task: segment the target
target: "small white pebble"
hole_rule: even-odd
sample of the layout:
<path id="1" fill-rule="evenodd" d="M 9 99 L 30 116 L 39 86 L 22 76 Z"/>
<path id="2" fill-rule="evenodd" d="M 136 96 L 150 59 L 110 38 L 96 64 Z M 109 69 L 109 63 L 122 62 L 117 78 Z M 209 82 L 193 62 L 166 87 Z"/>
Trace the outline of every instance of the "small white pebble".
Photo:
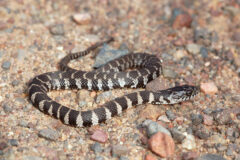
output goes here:
<path id="1" fill-rule="evenodd" d="M 91 20 L 92 18 L 90 14 L 88 13 L 77 13 L 79 14 L 75 14 L 72 16 L 74 21 L 78 24 L 80 25 L 84 24 L 88 24 Z"/>
<path id="2" fill-rule="evenodd" d="M 204 93 L 212 95 L 218 92 L 218 88 L 217 87 L 214 83 L 215 82 L 208 82 L 206 83 L 201 83 L 200 86 L 201 89 Z"/>

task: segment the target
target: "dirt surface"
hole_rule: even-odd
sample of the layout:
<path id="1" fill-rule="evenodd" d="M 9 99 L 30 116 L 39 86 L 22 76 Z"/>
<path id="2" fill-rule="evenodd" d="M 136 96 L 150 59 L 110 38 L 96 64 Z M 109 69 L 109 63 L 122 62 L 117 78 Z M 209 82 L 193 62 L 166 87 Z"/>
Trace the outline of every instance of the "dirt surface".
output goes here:
<path id="1" fill-rule="evenodd" d="M 129 1 L 125 0 L 114 1 L 102 0 L 87 1 L 81 0 L 60 1 L 54 0 L 0 0 L 0 7 L 0 107 L 0 159 L 25 159 L 29 160 L 54 159 L 94 159 L 98 160 L 117 159 L 125 160 L 129 159 L 182 159 L 186 160 L 196 158 L 203 159 L 220 158 L 240 160 L 240 155 L 240 52 L 240 0 L 204 0 L 200 1 L 184 0 L 154 0 L 150 1 L 138 0 Z M 146 52 L 156 55 L 163 60 L 164 74 L 148 85 L 147 89 L 162 89 L 177 85 L 186 84 L 200 85 L 202 92 L 192 101 L 174 105 L 156 105 L 146 104 L 128 110 L 121 115 L 113 118 L 105 123 L 89 128 L 76 128 L 64 125 L 58 120 L 44 114 L 34 107 L 28 99 L 27 90 L 27 85 L 30 79 L 39 74 L 58 70 L 58 62 L 71 50 L 84 50 L 89 46 L 112 35 L 116 41 L 108 45 L 116 49 L 124 45 L 128 50 L 136 52 Z M 81 110 L 92 109 L 112 99 L 142 89 L 119 89 L 107 92 L 71 91 L 54 91 L 48 94 L 55 100 L 72 108 Z M 154 146 L 148 147 L 154 139 L 149 137 L 148 123 L 144 128 L 143 122 L 147 118 L 167 129 L 171 133 L 167 137 L 174 140 L 168 152 L 162 155 L 153 150 Z M 78 69 L 91 70 L 94 63 L 94 53 L 71 63 L 71 66 Z"/>

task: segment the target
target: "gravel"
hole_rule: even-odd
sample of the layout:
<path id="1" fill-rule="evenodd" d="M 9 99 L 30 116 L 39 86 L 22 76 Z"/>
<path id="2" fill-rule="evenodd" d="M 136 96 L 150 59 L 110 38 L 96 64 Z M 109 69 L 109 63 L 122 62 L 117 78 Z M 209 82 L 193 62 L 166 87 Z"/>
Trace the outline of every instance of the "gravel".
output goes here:
<path id="1" fill-rule="evenodd" d="M 193 125 L 198 125 L 202 123 L 203 121 L 203 116 L 199 114 L 191 114 L 191 120 Z"/>
<path id="2" fill-rule="evenodd" d="M 91 145 L 91 150 L 93 150 L 95 154 L 98 153 L 102 152 L 102 148 L 100 143 L 96 142 L 95 143 Z"/>
<path id="3" fill-rule="evenodd" d="M 9 142 L 12 146 L 18 146 L 18 141 L 15 139 L 10 139 Z"/>
<path id="4" fill-rule="evenodd" d="M 174 70 L 166 68 L 163 67 L 163 74 L 165 78 L 175 79 L 179 76 L 178 75 Z"/>
<path id="5" fill-rule="evenodd" d="M 13 111 L 12 106 L 11 106 L 7 103 L 6 102 L 3 106 L 4 111 L 6 112 L 4 113 L 9 113 Z"/>
<path id="6" fill-rule="evenodd" d="M 11 65 L 11 62 L 9 61 L 4 61 L 2 64 L 2 68 L 5 70 L 9 70 Z"/>
<path id="7" fill-rule="evenodd" d="M 43 129 L 41 130 L 40 130 L 38 134 L 39 136 L 49 140 L 56 141 L 59 137 L 60 136 L 58 132 L 54 130 L 50 129 Z"/>
<path id="8" fill-rule="evenodd" d="M 167 117 L 168 117 L 168 119 L 172 121 L 176 119 L 176 115 L 170 110 L 168 110 L 165 112 Z"/>
<path id="9" fill-rule="evenodd" d="M 126 147 L 122 145 L 113 145 L 112 148 L 112 155 L 115 157 L 119 156 L 117 157 L 119 157 L 128 153 L 129 151 L 130 150 Z"/>
<path id="10" fill-rule="evenodd" d="M 200 53 L 203 58 L 208 58 L 208 49 L 204 47 L 201 47 L 200 49 Z"/>
<path id="11" fill-rule="evenodd" d="M 20 81 L 18 80 L 13 80 L 12 82 L 12 86 L 16 87 L 17 86 L 19 85 Z"/>
<path id="12" fill-rule="evenodd" d="M 57 24 L 50 27 L 50 33 L 54 35 L 60 35 L 61 36 L 65 34 L 64 27 L 64 25 L 62 24 Z"/>
<path id="13" fill-rule="evenodd" d="M 171 136 L 171 133 L 165 128 L 156 122 L 149 120 L 145 120 L 142 125 L 144 128 L 145 126 L 147 130 L 147 134 L 149 138 L 150 137 L 155 134 L 155 133 L 160 132 L 164 133 L 170 136 Z"/>
<path id="14" fill-rule="evenodd" d="M 177 141 L 176 142 L 181 144 L 185 137 L 185 135 L 175 128 L 174 128 L 170 130 L 173 138 L 175 140 L 173 141 Z"/>
<path id="15" fill-rule="evenodd" d="M 197 158 L 196 160 L 226 160 L 226 159 L 219 155 L 215 154 L 207 154 L 203 155 Z"/>

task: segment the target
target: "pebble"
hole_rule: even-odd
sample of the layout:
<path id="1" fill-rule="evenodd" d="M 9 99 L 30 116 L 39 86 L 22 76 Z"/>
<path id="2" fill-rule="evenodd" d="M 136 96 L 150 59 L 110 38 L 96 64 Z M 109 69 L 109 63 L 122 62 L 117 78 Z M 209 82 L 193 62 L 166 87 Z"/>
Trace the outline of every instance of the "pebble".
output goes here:
<path id="1" fill-rule="evenodd" d="M 195 152 L 184 152 L 182 155 L 182 160 L 195 160 L 198 156 L 199 155 Z"/>
<path id="2" fill-rule="evenodd" d="M 218 152 L 222 152 L 227 150 L 227 146 L 223 144 L 219 143 L 214 145 L 216 146 L 215 147 Z"/>
<path id="3" fill-rule="evenodd" d="M 215 94 L 218 92 L 218 88 L 217 87 L 214 83 L 215 82 L 207 82 L 205 83 L 201 83 L 200 86 L 201 91 L 202 91 L 206 94 L 214 95 Z"/>
<path id="4" fill-rule="evenodd" d="M 219 143 L 224 144 L 226 143 L 226 140 L 222 135 L 218 134 L 214 134 L 216 135 L 212 135 L 211 138 L 211 142 L 215 143 L 215 144 Z"/>
<path id="5" fill-rule="evenodd" d="M 185 137 L 186 137 L 182 142 L 182 147 L 189 150 L 192 150 L 196 148 L 196 144 L 194 136 L 186 133 L 184 133 Z"/>
<path id="6" fill-rule="evenodd" d="M 5 61 L 2 63 L 2 67 L 4 70 L 8 70 L 10 68 L 11 64 L 11 62 L 9 61 Z"/>
<path id="7" fill-rule="evenodd" d="M 204 47 L 201 47 L 200 49 L 200 53 L 203 58 L 207 58 L 208 56 L 208 49 Z"/>
<path id="8" fill-rule="evenodd" d="M 119 159 L 120 160 L 130 160 L 128 158 L 124 156 L 120 156 Z"/>
<path id="9" fill-rule="evenodd" d="M 64 35 L 65 33 L 64 29 L 64 25 L 62 24 L 57 24 L 50 27 L 50 33 L 54 35 Z"/>
<path id="10" fill-rule="evenodd" d="M 129 150 L 126 146 L 120 145 L 113 145 L 112 148 L 112 155 L 115 157 L 119 156 L 117 157 L 119 157 L 123 155 L 126 155 L 129 151 Z"/>
<path id="11" fill-rule="evenodd" d="M 127 49 L 120 49 L 118 50 L 110 48 L 110 46 L 106 44 L 105 43 L 96 57 L 95 62 L 93 66 L 94 68 L 98 68 L 103 65 L 112 60 L 122 56 L 125 55 L 129 54 L 129 50 Z"/>
<path id="12" fill-rule="evenodd" d="M 81 108 L 85 107 L 86 105 L 87 107 L 87 102 L 85 101 L 79 101 L 78 106 Z"/>
<path id="13" fill-rule="evenodd" d="M 98 35 L 92 34 L 87 34 L 83 36 L 84 41 L 87 41 L 91 43 L 95 43 L 101 41 L 100 37 Z"/>
<path id="14" fill-rule="evenodd" d="M 178 60 L 179 60 L 184 57 L 187 56 L 187 52 L 183 49 L 181 49 L 174 52 L 174 57 Z"/>
<path id="15" fill-rule="evenodd" d="M 74 14 L 72 17 L 74 21 L 75 22 L 80 25 L 84 25 L 89 24 L 92 18 L 92 16 L 88 13 L 77 13 L 79 14 Z"/>
<path id="16" fill-rule="evenodd" d="M 171 133 L 173 138 L 176 142 L 181 144 L 184 139 L 185 139 L 185 135 L 178 130 L 179 129 L 174 128 L 172 130 L 171 128 Z"/>
<path id="17" fill-rule="evenodd" d="M 216 154 L 212 154 L 208 153 L 208 154 L 203 155 L 197 158 L 196 160 L 227 160 L 221 156 Z"/>
<path id="18" fill-rule="evenodd" d="M 150 150 L 157 154 L 158 155 L 163 158 L 172 156 L 174 153 L 175 149 L 175 145 L 173 139 L 168 135 L 161 132 L 158 132 L 152 136 L 148 141 L 148 143 Z"/>
<path id="19" fill-rule="evenodd" d="M 202 123 L 203 121 L 203 116 L 200 114 L 191 114 L 191 120 L 193 125 L 198 125 Z"/>
<path id="20" fill-rule="evenodd" d="M 28 128 L 28 122 L 24 121 L 26 120 L 22 120 L 19 122 L 19 126 L 23 127 Z"/>
<path id="21" fill-rule="evenodd" d="M 107 133 L 103 132 L 105 131 L 99 130 L 95 130 L 97 131 L 94 131 L 90 138 L 93 140 L 101 143 L 105 143 L 108 139 L 108 137 Z"/>
<path id="22" fill-rule="evenodd" d="M 163 75 L 165 78 L 176 79 L 178 76 L 177 72 L 174 71 L 174 70 L 166 68 L 163 67 Z"/>
<path id="23" fill-rule="evenodd" d="M 8 103 L 4 103 L 6 104 L 3 104 L 3 109 L 5 113 L 9 113 L 12 112 L 13 109 L 12 108 Z"/>
<path id="24" fill-rule="evenodd" d="M 195 29 L 194 32 L 194 41 L 197 42 L 202 39 L 203 39 L 203 40 L 208 38 L 208 30 L 206 29 Z"/>
<path id="25" fill-rule="evenodd" d="M 151 91 L 158 92 L 156 91 L 167 89 L 165 88 L 169 88 L 169 81 L 168 81 L 165 79 L 160 77 L 158 78 L 157 78 L 148 83 L 147 82 L 146 89 L 146 90 Z"/>
<path id="26" fill-rule="evenodd" d="M 5 142 L 0 142 L 0 150 L 3 150 L 8 147 L 8 144 Z"/>
<path id="27" fill-rule="evenodd" d="M 213 117 L 205 114 L 203 114 L 203 124 L 209 126 L 213 125 Z"/>
<path id="28" fill-rule="evenodd" d="M 240 42 L 240 32 L 235 32 L 233 35 L 233 40 L 236 41 Z"/>
<path id="29" fill-rule="evenodd" d="M 95 159 L 96 160 L 104 160 L 104 157 L 100 156 L 96 156 Z"/>
<path id="30" fill-rule="evenodd" d="M 232 121 L 231 115 L 225 110 L 226 111 L 220 111 L 214 112 L 213 117 L 217 124 L 222 125 L 230 124 Z"/>
<path id="31" fill-rule="evenodd" d="M 49 140 L 56 141 L 60 136 L 58 132 L 54 130 L 50 129 L 44 129 L 40 130 L 38 134 L 39 136 Z"/>
<path id="32" fill-rule="evenodd" d="M 205 139 L 205 140 L 209 138 L 211 134 L 206 127 L 202 125 L 197 125 L 199 126 L 193 127 L 194 133 L 194 135 L 201 139 Z"/>
<path id="33" fill-rule="evenodd" d="M 198 54 L 200 51 L 201 46 L 197 44 L 191 43 L 193 44 L 187 44 L 186 48 L 188 52 L 194 55 Z"/>
<path id="34" fill-rule="evenodd" d="M 232 156 L 233 155 L 233 151 L 231 147 L 230 149 L 229 146 L 226 152 L 227 157 L 228 156 Z"/>
<path id="35" fill-rule="evenodd" d="M 212 113 L 212 109 L 211 108 L 207 108 L 203 110 L 203 114 L 204 113 L 208 115 L 210 115 Z"/>
<path id="36" fill-rule="evenodd" d="M 168 110 L 165 112 L 167 117 L 168 117 L 169 120 L 174 121 L 176 119 L 176 115 L 170 110 Z"/>
<path id="37" fill-rule="evenodd" d="M 104 92 L 100 94 L 96 97 L 96 103 L 100 103 L 102 100 L 111 98 L 113 96 L 111 91 L 108 91 Z"/>
<path id="38" fill-rule="evenodd" d="M 13 87 L 18 86 L 20 82 L 19 80 L 13 80 L 11 84 L 12 84 Z"/>
<path id="39" fill-rule="evenodd" d="M 145 126 L 147 130 L 147 134 L 149 138 L 153 135 L 158 132 L 161 132 L 166 134 L 170 136 L 171 136 L 171 133 L 165 128 L 161 125 L 154 121 L 149 120 L 145 120 L 142 125 L 144 128 Z"/>
<path id="40" fill-rule="evenodd" d="M 28 156 L 24 155 L 22 158 L 25 160 L 44 160 L 40 157 L 36 156 Z"/>
<path id="41" fill-rule="evenodd" d="M 145 160 L 157 160 L 157 158 L 150 154 L 148 154 L 145 156 Z"/>
<path id="42" fill-rule="evenodd" d="M 173 28 L 179 29 L 180 28 L 186 27 L 190 27 L 192 22 L 192 17 L 187 13 L 185 13 L 181 10 L 177 8 L 176 7 L 173 11 L 171 19 L 172 20 L 172 24 Z"/>
<path id="43" fill-rule="evenodd" d="M 3 56 L 4 52 L 5 51 L 0 50 L 0 58 Z"/>
<path id="44" fill-rule="evenodd" d="M 100 144 L 100 143 L 97 142 L 91 145 L 91 149 L 93 150 L 95 154 L 98 153 L 102 152 L 102 148 Z"/>
<path id="45" fill-rule="evenodd" d="M 9 142 L 12 146 L 18 146 L 18 141 L 15 139 L 9 139 L 8 143 Z"/>
<path id="46" fill-rule="evenodd" d="M 158 121 L 161 121 L 166 123 L 170 123 L 171 122 L 167 117 L 166 115 L 162 115 L 158 117 Z"/>
<path id="47" fill-rule="evenodd" d="M 24 60 L 25 57 L 27 52 L 25 51 L 27 50 L 19 49 L 17 52 L 17 59 L 20 61 Z"/>

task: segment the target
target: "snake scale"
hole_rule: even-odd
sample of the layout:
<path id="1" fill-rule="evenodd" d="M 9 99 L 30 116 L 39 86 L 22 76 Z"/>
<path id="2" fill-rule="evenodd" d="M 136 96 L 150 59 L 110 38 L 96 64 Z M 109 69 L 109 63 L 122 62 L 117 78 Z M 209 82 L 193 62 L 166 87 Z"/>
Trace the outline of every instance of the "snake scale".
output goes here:
<path id="1" fill-rule="evenodd" d="M 160 75 L 162 71 L 162 63 L 156 56 L 145 53 L 134 53 L 126 55 L 111 61 L 99 68 L 95 70 L 88 72 L 78 70 L 68 67 L 68 63 L 72 60 L 86 55 L 98 47 L 104 44 L 113 41 L 113 37 L 105 41 L 99 42 L 82 52 L 71 53 L 64 57 L 60 62 L 60 71 L 49 72 L 41 74 L 35 77 L 29 82 L 28 89 L 29 98 L 35 107 L 36 107 L 41 111 L 56 118 L 61 120 L 65 124 L 77 127 L 84 127 L 98 124 L 105 121 L 127 109 L 133 106 L 147 103 L 156 104 L 174 104 L 191 99 L 197 95 L 199 91 L 199 88 L 195 86 L 184 85 L 155 92 L 144 90 L 146 91 L 140 91 L 128 94 L 110 101 L 93 110 L 83 111 L 78 111 L 67 107 L 58 103 L 50 98 L 46 93 L 52 90 L 69 89 L 84 89 L 97 91 L 128 87 L 129 88 L 144 88 L 146 84 Z"/>

